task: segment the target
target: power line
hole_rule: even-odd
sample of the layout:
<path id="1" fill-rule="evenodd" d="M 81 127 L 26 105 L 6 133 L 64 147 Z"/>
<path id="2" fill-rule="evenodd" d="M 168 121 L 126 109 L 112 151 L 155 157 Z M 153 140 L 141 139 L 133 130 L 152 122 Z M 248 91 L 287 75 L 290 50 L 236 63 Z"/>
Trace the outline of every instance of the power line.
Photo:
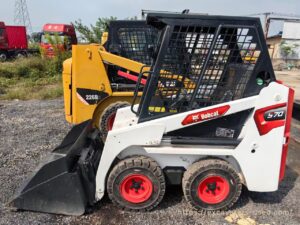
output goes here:
<path id="1" fill-rule="evenodd" d="M 27 3 L 26 0 L 15 0 L 15 4 L 14 19 L 14 24 L 17 25 L 21 25 L 26 27 L 28 32 L 28 33 L 32 33 L 32 27 L 30 19 L 29 12 L 27 7 Z"/>
<path id="2" fill-rule="evenodd" d="M 245 15 L 248 16 L 259 16 L 259 15 L 271 17 L 282 17 L 283 19 L 286 18 L 292 18 L 290 19 L 296 18 L 296 19 L 300 18 L 300 15 L 298 14 L 286 13 L 270 12 L 264 12 L 262 13 L 256 13 Z"/>

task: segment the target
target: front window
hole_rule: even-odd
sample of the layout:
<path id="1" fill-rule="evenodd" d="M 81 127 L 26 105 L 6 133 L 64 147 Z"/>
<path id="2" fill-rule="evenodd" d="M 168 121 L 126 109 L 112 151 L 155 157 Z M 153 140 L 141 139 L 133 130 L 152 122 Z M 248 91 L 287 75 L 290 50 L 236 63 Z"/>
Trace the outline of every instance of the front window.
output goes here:
<path id="1" fill-rule="evenodd" d="M 43 34 L 41 38 L 41 43 L 46 44 L 66 44 L 70 43 L 70 37 L 63 35 L 47 34 Z"/>

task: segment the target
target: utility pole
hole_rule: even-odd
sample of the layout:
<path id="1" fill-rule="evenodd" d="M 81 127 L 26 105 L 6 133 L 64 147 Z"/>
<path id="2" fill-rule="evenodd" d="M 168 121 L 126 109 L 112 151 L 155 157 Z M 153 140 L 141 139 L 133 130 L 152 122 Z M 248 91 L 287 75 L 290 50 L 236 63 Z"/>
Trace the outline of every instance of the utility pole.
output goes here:
<path id="1" fill-rule="evenodd" d="M 17 25 L 25 26 L 27 29 L 28 33 L 32 33 L 32 27 L 30 19 L 29 12 L 27 7 L 27 3 L 26 0 L 15 0 L 15 4 L 14 19 L 14 24 Z"/>
<path id="2" fill-rule="evenodd" d="M 270 23 L 270 15 L 274 13 L 270 12 L 265 12 L 267 13 L 263 13 L 264 17 L 264 33 L 265 39 L 267 39 L 269 31 Z"/>

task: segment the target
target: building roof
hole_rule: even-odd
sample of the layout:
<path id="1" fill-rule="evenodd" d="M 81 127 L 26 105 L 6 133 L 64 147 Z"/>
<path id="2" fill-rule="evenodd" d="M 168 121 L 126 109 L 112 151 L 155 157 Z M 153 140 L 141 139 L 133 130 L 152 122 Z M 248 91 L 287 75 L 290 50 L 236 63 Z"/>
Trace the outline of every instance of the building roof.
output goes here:
<path id="1" fill-rule="evenodd" d="M 293 39 L 300 40 L 300 21 L 284 21 L 283 30 L 282 38 L 287 39 Z"/>
<path id="2" fill-rule="evenodd" d="M 272 39 L 278 38 L 282 38 L 282 32 L 279 33 L 268 37 L 267 36 L 267 40 Z"/>

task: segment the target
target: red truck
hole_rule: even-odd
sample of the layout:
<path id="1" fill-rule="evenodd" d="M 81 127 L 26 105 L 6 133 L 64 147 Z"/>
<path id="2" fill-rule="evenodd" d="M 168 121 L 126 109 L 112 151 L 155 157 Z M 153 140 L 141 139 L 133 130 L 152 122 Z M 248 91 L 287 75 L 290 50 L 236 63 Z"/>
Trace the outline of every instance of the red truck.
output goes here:
<path id="1" fill-rule="evenodd" d="M 26 27 L 22 26 L 6 26 L 4 22 L 0 22 L 0 61 L 4 61 L 10 58 L 25 56 L 38 52 L 38 50 L 34 49 L 28 49 L 28 41 L 26 31 Z"/>
<path id="2" fill-rule="evenodd" d="M 58 36 L 59 40 L 59 43 L 57 47 L 62 50 L 66 51 L 71 50 L 72 45 L 77 44 L 77 39 L 75 29 L 73 25 L 61 24 L 45 24 L 43 28 L 43 31 L 41 37 L 41 43 L 40 45 L 42 49 L 44 49 L 46 55 L 50 57 L 54 56 L 55 52 L 53 47 L 50 42 L 52 41 L 48 39 L 51 39 L 55 41 Z"/>

